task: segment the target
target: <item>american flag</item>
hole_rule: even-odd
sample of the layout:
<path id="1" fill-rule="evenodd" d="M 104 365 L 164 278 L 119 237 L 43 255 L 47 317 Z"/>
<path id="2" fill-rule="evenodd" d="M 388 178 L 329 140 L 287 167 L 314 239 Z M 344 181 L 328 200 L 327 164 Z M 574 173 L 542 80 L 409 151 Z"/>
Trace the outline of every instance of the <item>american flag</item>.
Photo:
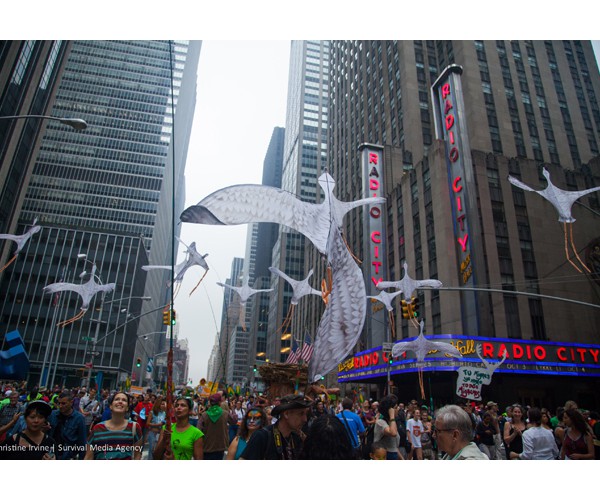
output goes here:
<path id="1" fill-rule="evenodd" d="M 303 360 L 307 363 L 309 362 L 312 356 L 314 348 L 312 344 L 311 338 L 309 334 L 307 332 L 306 335 L 302 349 L 300 353 L 300 358 Z"/>
<path id="2" fill-rule="evenodd" d="M 285 362 L 287 364 L 296 364 L 300 356 L 300 350 L 298 345 L 295 339 L 293 341 L 291 350 Z"/>

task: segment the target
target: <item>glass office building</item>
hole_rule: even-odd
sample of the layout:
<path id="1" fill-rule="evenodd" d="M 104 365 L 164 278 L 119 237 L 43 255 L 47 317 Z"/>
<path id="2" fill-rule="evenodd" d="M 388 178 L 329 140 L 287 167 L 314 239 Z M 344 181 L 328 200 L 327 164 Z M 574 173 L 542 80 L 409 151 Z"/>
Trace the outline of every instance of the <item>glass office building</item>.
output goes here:
<path id="1" fill-rule="evenodd" d="M 114 386 L 131 374 L 138 326 L 145 321 L 144 331 L 159 330 L 161 313 L 144 315 L 141 321 L 125 322 L 165 303 L 167 276 L 149 276 L 139 268 L 145 263 L 171 262 L 171 236 L 172 194 L 175 190 L 175 210 L 183 209 L 183 186 L 185 159 L 195 101 L 195 82 L 201 43 L 186 41 L 98 41 L 73 41 L 51 113 L 61 116 L 76 116 L 85 120 L 89 126 L 83 133 L 49 126 L 41 144 L 24 198 L 19 220 L 22 230 L 36 218 L 43 229 L 31 241 L 25 258 L 19 260 L 1 276 L 0 314 L 8 329 L 18 329 L 30 348 L 31 378 L 39 377 L 47 349 L 54 358 L 55 383 L 77 385 L 87 362 L 93 362 L 93 373 L 102 372 L 106 386 Z M 83 319 L 62 328 L 55 327 L 57 317 L 75 316 L 81 301 L 73 292 L 54 297 L 42 293 L 43 286 L 62 280 L 79 283 L 81 271 L 92 272 L 92 264 L 96 265 L 97 279 L 105 283 L 117 283 L 114 293 L 105 297 L 103 306 L 97 295 Z M 102 339 L 93 356 L 90 338 Z M 134 297 L 152 296 L 151 303 L 143 303 Z"/>

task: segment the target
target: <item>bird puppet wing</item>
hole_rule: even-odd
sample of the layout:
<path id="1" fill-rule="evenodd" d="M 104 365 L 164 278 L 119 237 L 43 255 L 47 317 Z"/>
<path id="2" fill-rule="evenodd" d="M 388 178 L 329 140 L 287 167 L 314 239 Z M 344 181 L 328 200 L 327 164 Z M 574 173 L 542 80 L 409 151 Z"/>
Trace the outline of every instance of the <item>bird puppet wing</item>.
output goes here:
<path id="1" fill-rule="evenodd" d="M 329 240 L 330 256 L 330 264 L 332 268 L 332 286 L 328 305 L 318 326 L 314 343 L 314 350 L 309 365 L 309 383 L 314 383 L 333 369 L 351 352 L 361 334 L 365 319 L 366 309 L 366 294 L 363 274 L 350 253 L 338 229 L 331 227 Z"/>

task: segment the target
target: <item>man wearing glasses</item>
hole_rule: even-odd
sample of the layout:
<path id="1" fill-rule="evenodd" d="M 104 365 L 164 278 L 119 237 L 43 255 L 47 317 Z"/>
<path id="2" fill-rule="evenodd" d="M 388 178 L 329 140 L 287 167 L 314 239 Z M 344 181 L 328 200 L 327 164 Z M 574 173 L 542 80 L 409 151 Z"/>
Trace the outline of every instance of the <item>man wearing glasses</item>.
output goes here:
<path id="1" fill-rule="evenodd" d="M 447 454 L 442 458 L 445 460 L 488 460 L 488 457 L 480 451 L 476 444 L 472 440 L 472 425 L 470 416 L 462 409 L 456 405 L 447 405 L 437 411 L 435 417 L 433 433 L 437 441 L 438 448 Z"/>

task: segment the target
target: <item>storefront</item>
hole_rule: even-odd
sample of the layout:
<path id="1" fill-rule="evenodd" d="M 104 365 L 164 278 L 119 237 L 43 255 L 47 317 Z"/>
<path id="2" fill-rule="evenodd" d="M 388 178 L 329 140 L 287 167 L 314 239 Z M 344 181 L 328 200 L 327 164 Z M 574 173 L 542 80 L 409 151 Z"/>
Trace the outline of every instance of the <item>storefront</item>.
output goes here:
<path id="1" fill-rule="evenodd" d="M 427 336 L 432 341 L 450 343 L 462 353 L 462 359 L 436 355 L 436 351 L 430 351 L 422 363 L 418 365 L 411 350 L 398 359 L 393 359 L 380 347 L 358 353 L 338 366 L 338 382 L 356 393 L 361 392 L 364 397 L 380 397 L 385 393 L 389 378 L 392 391 L 399 395 L 401 401 L 416 399 L 437 406 L 466 399 L 475 400 L 493 400 L 505 405 L 517 402 L 524 404 L 548 407 L 552 411 L 569 399 L 576 400 L 581 408 L 600 409 L 600 345 L 534 341 L 515 339 L 475 337 L 456 335 Z M 425 397 L 422 398 L 418 374 L 421 370 Z"/>

